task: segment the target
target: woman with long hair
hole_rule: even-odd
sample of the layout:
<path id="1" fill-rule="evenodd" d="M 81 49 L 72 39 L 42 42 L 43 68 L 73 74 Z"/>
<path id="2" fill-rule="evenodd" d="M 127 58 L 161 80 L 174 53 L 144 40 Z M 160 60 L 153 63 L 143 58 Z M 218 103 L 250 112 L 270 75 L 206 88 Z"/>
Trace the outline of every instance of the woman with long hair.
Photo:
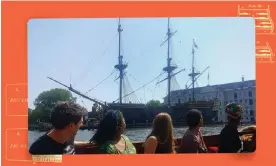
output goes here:
<path id="1" fill-rule="evenodd" d="M 136 154 L 136 150 L 134 146 L 128 138 L 127 136 L 123 135 L 126 125 L 123 115 L 120 111 L 115 110 L 113 111 L 109 111 L 104 117 L 99 124 L 98 128 L 96 132 L 92 138 L 90 140 L 91 144 L 93 142 L 97 144 L 99 152 L 99 153 L 104 154 Z"/>
<path id="2" fill-rule="evenodd" d="M 165 113 L 159 113 L 155 118 L 153 121 L 153 127 L 152 131 L 147 138 L 144 144 L 144 153 L 149 154 L 171 153 L 175 153 L 174 147 L 173 128 L 172 120 L 169 114 Z"/>

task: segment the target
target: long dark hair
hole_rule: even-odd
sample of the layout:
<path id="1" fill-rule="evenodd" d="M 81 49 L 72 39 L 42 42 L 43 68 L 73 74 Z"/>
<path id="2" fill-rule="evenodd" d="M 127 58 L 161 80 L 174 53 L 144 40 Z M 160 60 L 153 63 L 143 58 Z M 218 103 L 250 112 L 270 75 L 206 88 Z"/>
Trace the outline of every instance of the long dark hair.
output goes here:
<path id="1" fill-rule="evenodd" d="M 173 152 L 174 152 L 174 147 L 175 143 L 174 142 L 173 131 L 173 127 L 172 120 L 169 114 L 165 113 L 159 113 L 155 118 L 153 121 L 153 127 L 152 131 L 147 138 L 148 138 L 151 136 L 155 136 L 160 144 L 166 144 L 168 151 Z"/>
<path id="2" fill-rule="evenodd" d="M 118 127 L 122 125 L 121 124 L 124 119 L 123 115 L 120 111 L 116 110 L 111 110 L 113 111 L 109 111 L 100 122 L 98 128 L 96 132 L 90 140 L 90 142 L 94 142 L 99 145 L 104 143 L 108 141 L 113 141 L 116 135 Z"/>

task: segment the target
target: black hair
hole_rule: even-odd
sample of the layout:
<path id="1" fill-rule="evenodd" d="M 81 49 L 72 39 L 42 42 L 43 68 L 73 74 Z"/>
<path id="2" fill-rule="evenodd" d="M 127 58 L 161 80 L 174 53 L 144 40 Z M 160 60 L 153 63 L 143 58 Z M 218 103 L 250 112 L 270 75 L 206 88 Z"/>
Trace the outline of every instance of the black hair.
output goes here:
<path id="1" fill-rule="evenodd" d="M 186 118 L 189 128 L 193 128 L 198 126 L 202 117 L 202 113 L 198 110 L 196 109 L 192 109 L 190 110 L 189 110 L 186 116 Z"/>
<path id="2" fill-rule="evenodd" d="M 58 102 L 54 108 L 51 113 L 51 118 L 50 120 L 52 124 L 55 129 L 63 129 L 71 123 L 73 122 L 73 123 L 77 124 L 81 119 L 86 111 L 86 109 L 82 107 L 78 104 L 72 101 L 61 101 L 63 102 Z"/>
<path id="3" fill-rule="evenodd" d="M 121 126 L 121 122 L 124 120 L 123 116 L 121 112 L 117 110 L 110 110 L 112 111 L 108 111 L 104 117 L 100 122 L 99 124 L 96 132 L 90 140 L 90 142 L 94 142 L 99 145 L 104 143 L 108 141 L 113 141 L 115 137 L 117 132 L 118 126 Z"/>

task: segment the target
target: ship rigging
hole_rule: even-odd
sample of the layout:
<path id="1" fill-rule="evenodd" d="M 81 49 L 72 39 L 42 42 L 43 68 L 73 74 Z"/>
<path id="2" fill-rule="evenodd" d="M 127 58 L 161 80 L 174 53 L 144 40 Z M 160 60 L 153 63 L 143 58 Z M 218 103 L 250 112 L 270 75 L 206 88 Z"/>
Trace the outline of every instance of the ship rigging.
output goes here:
<path id="1" fill-rule="evenodd" d="M 119 79 L 119 98 L 110 103 L 103 101 L 87 96 L 87 93 L 93 89 L 93 88 L 84 94 L 77 90 L 73 88 L 71 84 L 68 86 L 50 77 L 47 77 L 51 80 L 65 87 L 72 92 L 76 94 L 101 106 L 105 110 L 116 108 L 137 108 L 144 109 L 146 104 L 136 103 L 123 103 L 123 99 L 129 96 L 134 94 L 134 93 L 150 84 L 156 80 L 165 73 L 167 73 L 167 77 L 156 84 L 156 85 L 166 80 L 167 80 L 167 108 L 171 108 L 171 88 L 172 78 L 186 69 L 182 69 L 176 72 L 174 72 L 178 67 L 172 63 L 172 58 L 170 53 L 171 51 L 171 42 L 172 38 L 178 31 L 171 31 L 170 22 L 170 18 L 168 18 L 167 23 L 167 35 L 166 40 L 159 46 L 162 47 L 167 42 L 167 66 L 163 68 L 163 72 L 159 75 L 150 81 L 135 90 L 133 90 L 129 93 L 125 93 L 124 86 L 124 82 L 128 82 L 126 75 L 126 71 L 128 64 L 123 61 L 123 56 L 121 50 L 122 45 L 121 40 L 123 29 L 121 24 L 121 20 L 119 17 L 117 30 L 118 34 L 118 64 L 114 65 L 114 69 L 111 74 L 101 82 L 101 83 L 114 73 L 114 70 L 119 70 L 119 76 L 115 81 Z M 188 75 L 191 77 L 192 82 L 190 86 L 185 85 L 189 89 L 192 85 L 192 102 L 195 103 L 195 94 L 194 89 L 195 89 L 194 85 L 197 80 L 209 67 L 209 66 L 201 73 L 195 71 L 194 60 L 195 49 L 198 49 L 198 47 L 193 39 L 192 58 L 192 73 Z M 96 87 L 99 85 L 98 83 Z"/>

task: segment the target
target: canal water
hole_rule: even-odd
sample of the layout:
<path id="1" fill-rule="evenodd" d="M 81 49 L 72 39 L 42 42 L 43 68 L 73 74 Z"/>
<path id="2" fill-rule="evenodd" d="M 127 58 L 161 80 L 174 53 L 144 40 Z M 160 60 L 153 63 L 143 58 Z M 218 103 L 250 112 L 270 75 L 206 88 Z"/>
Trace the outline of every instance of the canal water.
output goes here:
<path id="1" fill-rule="evenodd" d="M 126 137 L 127 135 L 131 141 L 145 141 L 146 138 L 151 131 L 151 128 L 138 128 L 134 129 L 126 129 L 125 133 Z M 213 125 L 215 126 L 210 126 L 202 127 L 201 132 L 202 130 L 203 135 L 212 135 L 219 134 L 222 129 L 224 125 Z M 80 141 L 87 141 L 92 137 L 96 130 L 92 131 L 93 130 L 87 131 L 89 130 L 79 130 L 76 136 L 75 140 Z M 46 132 L 32 131 L 28 131 L 28 146 L 30 147 L 31 144 L 39 137 L 45 133 Z M 174 128 L 174 136 L 177 138 L 181 138 L 186 130 L 188 128 L 186 127 L 181 127 L 177 128 Z M 244 127 L 249 125 L 244 125 L 239 128 Z"/>

